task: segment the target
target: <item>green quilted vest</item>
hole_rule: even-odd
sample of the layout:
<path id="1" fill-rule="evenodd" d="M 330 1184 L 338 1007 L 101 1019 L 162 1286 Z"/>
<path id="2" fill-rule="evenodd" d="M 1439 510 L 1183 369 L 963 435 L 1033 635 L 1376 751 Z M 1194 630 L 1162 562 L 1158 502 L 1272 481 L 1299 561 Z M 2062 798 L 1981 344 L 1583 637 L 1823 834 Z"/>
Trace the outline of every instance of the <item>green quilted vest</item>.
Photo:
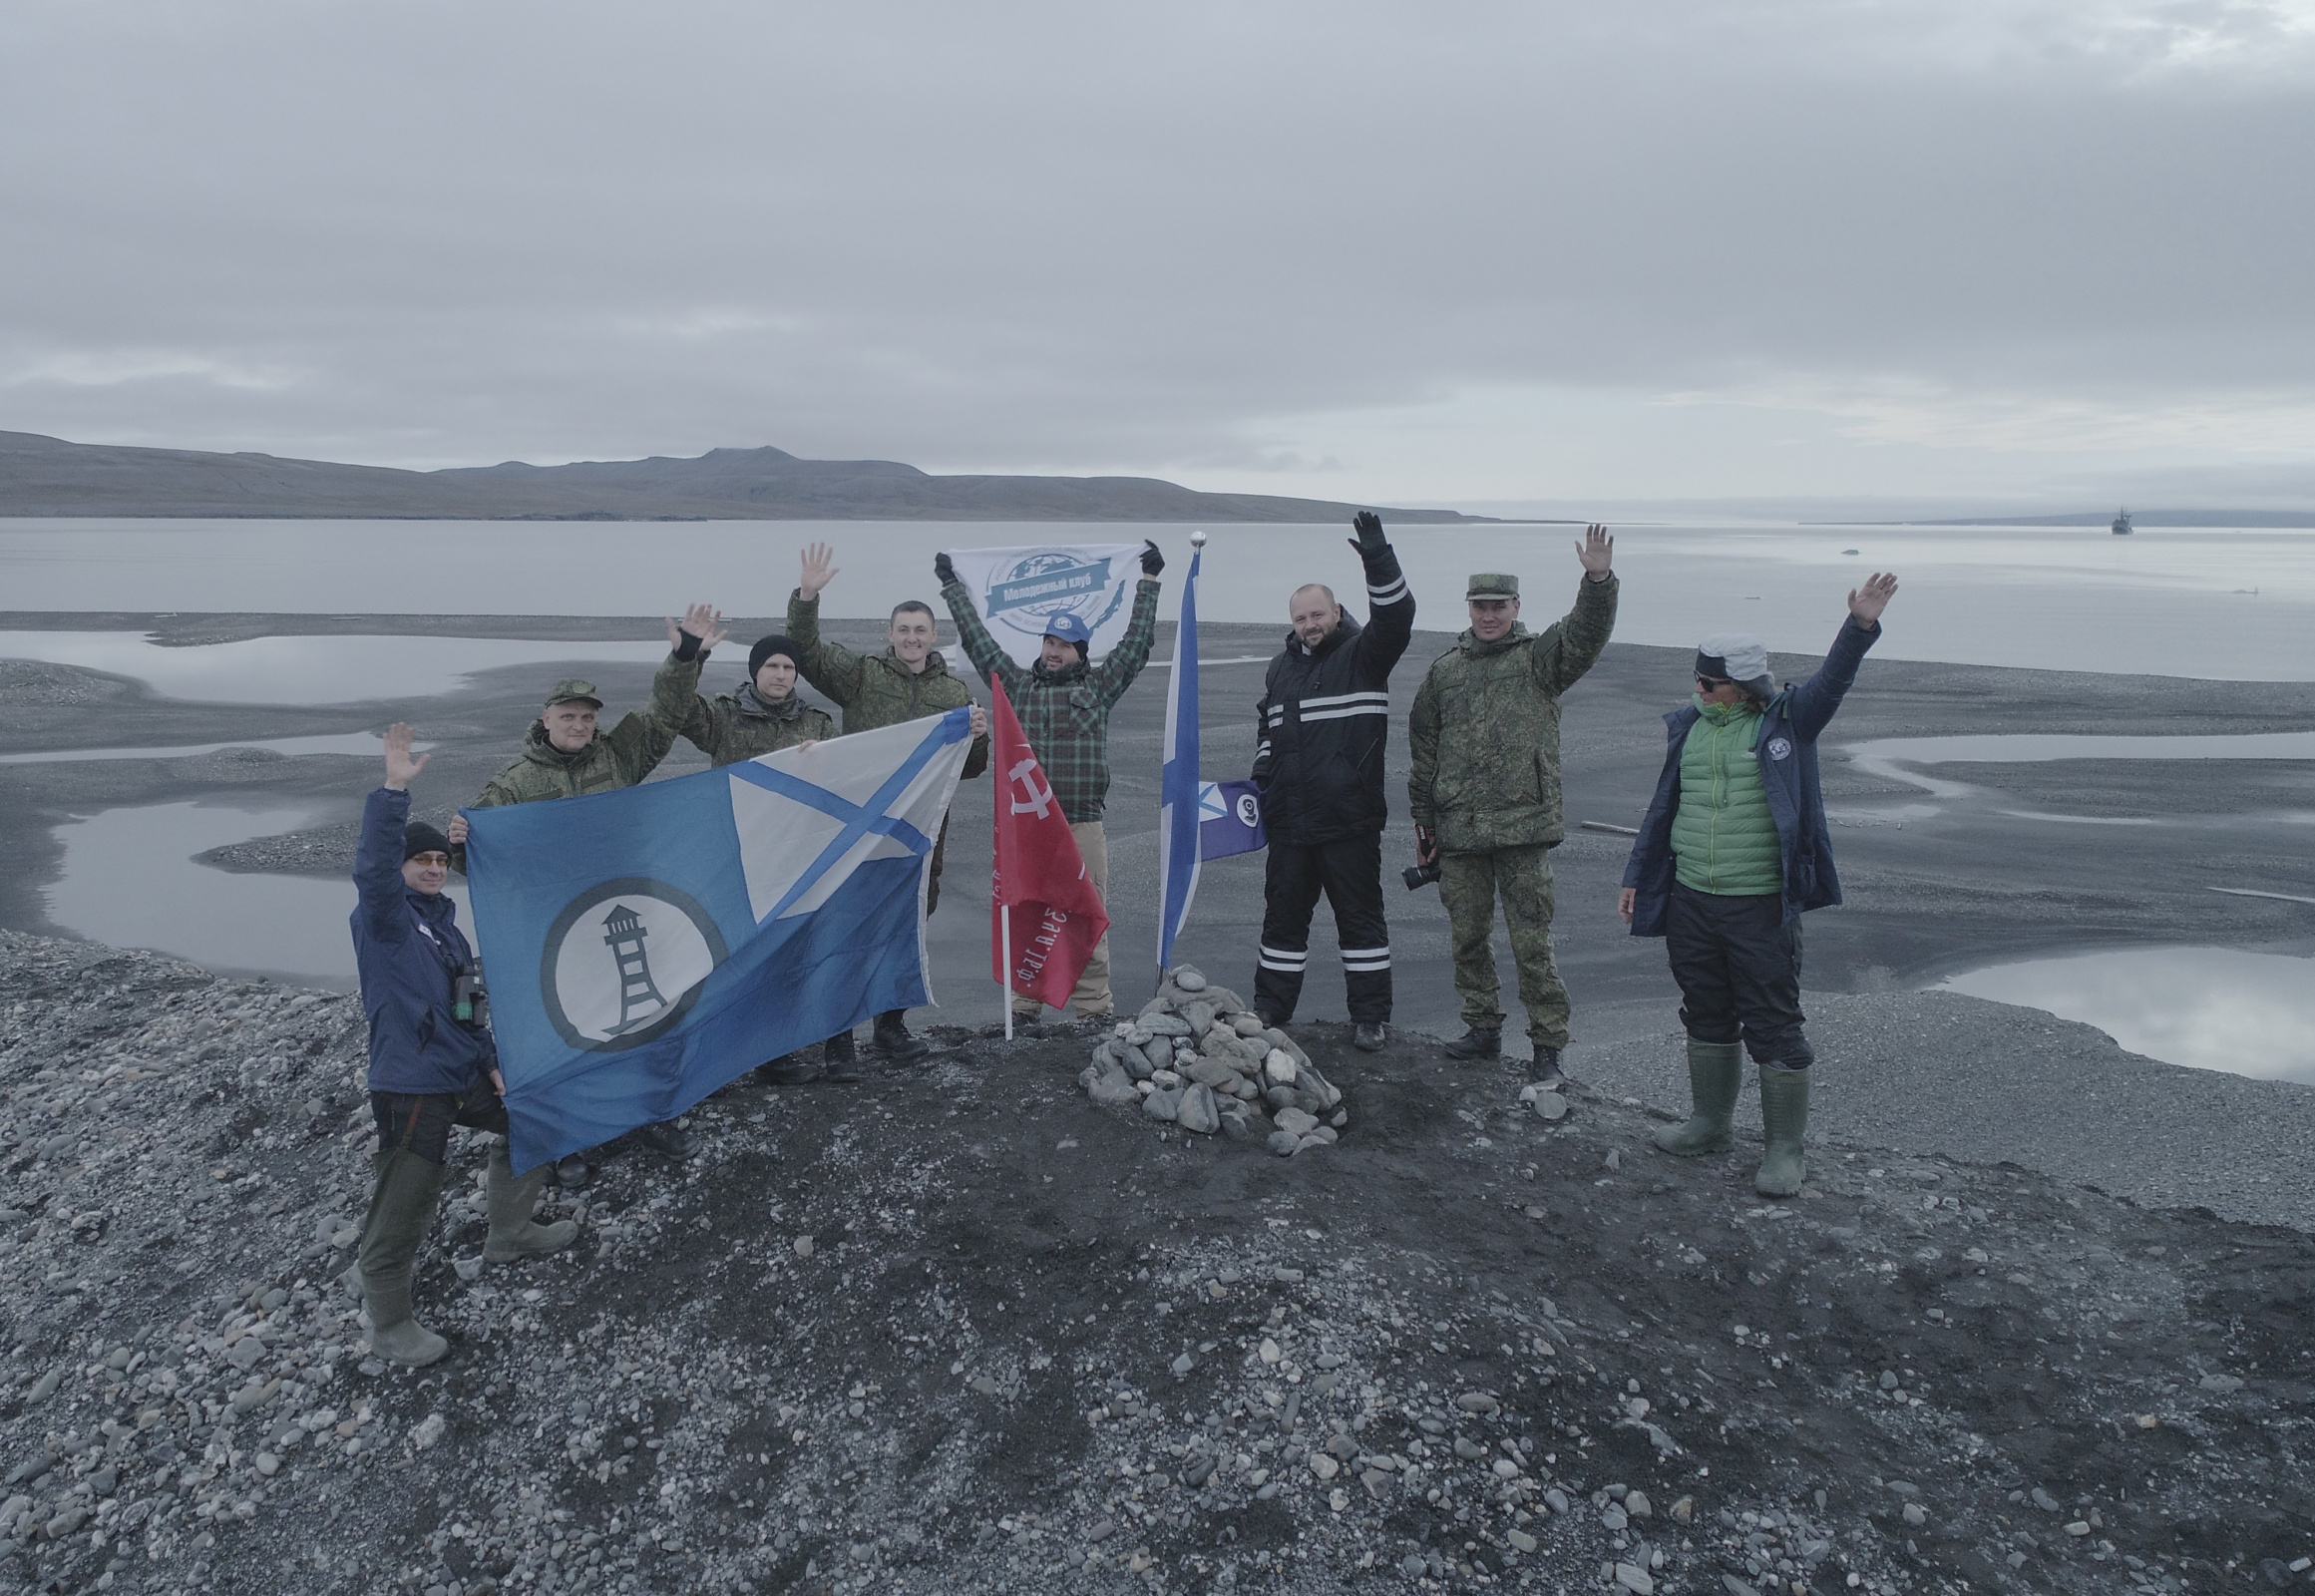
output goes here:
<path id="1" fill-rule="evenodd" d="M 1780 842 L 1765 797 L 1754 748 L 1762 721 L 1756 708 L 1748 704 L 1730 706 L 1700 704 L 1701 716 L 1690 729 L 1681 754 L 1679 804 L 1671 834 L 1680 884 L 1715 895 L 1747 896 L 1778 893 L 1782 887 Z"/>

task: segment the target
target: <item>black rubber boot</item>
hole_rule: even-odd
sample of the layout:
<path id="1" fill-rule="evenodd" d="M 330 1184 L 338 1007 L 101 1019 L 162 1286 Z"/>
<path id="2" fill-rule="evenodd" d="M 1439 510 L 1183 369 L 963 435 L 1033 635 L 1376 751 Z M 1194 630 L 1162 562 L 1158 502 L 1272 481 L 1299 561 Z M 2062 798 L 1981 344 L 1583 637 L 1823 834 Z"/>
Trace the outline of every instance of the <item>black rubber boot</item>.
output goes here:
<path id="1" fill-rule="evenodd" d="M 854 1033 L 849 1029 L 826 1039 L 823 1045 L 823 1063 L 821 1078 L 834 1083 L 851 1083 L 864 1078 L 857 1064 L 857 1056 Z"/>
<path id="2" fill-rule="evenodd" d="M 368 1346 L 376 1356 L 405 1366 L 422 1367 L 436 1362 L 447 1354 L 448 1343 L 418 1323 L 411 1313 L 411 1287 L 417 1250 L 434 1217 L 444 1174 L 443 1169 L 410 1151 L 392 1150 L 375 1155 L 376 1182 L 358 1253 L 365 1307 L 370 1323 Z"/>
<path id="3" fill-rule="evenodd" d="M 1810 1068 L 1790 1069 L 1768 1062 L 1759 1068 L 1764 1137 L 1764 1156 L 1755 1178 L 1755 1192 L 1770 1197 L 1790 1197 L 1798 1194 L 1805 1178 L 1804 1137 L 1808 1114 Z"/>
<path id="4" fill-rule="evenodd" d="M 1742 1051 L 1740 1042 L 1707 1042 L 1690 1037 L 1688 1047 L 1693 1109 L 1691 1118 L 1680 1125 L 1656 1130 L 1652 1139 L 1660 1149 L 1682 1156 L 1727 1152 L 1732 1144 L 1732 1118 L 1741 1079 Z"/>
<path id="5" fill-rule="evenodd" d="M 823 1078 L 825 1072 L 821 1066 L 806 1059 L 799 1053 L 789 1052 L 759 1065 L 750 1073 L 757 1084 L 768 1086 L 790 1086 L 804 1084 Z"/>
<path id="6" fill-rule="evenodd" d="M 1479 1060 L 1500 1058 L 1501 1048 L 1501 1029 L 1484 1029 L 1469 1026 L 1461 1037 L 1445 1042 L 1443 1050 L 1451 1057 L 1461 1060 Z"/>
<path id="7" fill-rule="evenodd" d="M 910 1032 L 905 1022 L 906 1009 L 895 1009 L 876 1014 L 870 1046 L 873 1050 L 894 1061 L 910 1061 L 924 1057 L 933 1050 L 928 1042 Z"/>

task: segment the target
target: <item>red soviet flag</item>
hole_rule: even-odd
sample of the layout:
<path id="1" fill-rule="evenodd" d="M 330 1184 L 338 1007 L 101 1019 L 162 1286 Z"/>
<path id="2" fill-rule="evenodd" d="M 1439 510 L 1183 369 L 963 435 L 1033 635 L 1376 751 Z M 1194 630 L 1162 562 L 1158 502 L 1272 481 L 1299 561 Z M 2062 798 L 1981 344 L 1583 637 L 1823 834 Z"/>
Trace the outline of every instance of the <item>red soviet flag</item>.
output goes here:
<path id="1" fill-rule="evenodd" d="M 992 974 L 1001 986 L 1053 1008 L 1064 1007 L 1110 922 L 1087 874 L 1070 828 L 1000 684 L 992 679 L 991 756 L 1000 779 L 994 805 L 994 880 L 992 884 Z"/>

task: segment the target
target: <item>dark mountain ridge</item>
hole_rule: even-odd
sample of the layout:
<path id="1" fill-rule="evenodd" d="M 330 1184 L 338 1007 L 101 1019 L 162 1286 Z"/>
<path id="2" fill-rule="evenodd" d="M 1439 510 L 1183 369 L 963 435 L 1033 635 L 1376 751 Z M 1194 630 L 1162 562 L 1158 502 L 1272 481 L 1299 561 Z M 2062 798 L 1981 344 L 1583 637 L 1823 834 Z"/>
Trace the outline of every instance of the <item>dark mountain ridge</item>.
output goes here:
<path id="1" fill-rule="evenodd" d="M 1048 520 L 1104 522 L 1324 523 L 1346 520 L 1358 505 L 1263 495 L 1204 493 L 1152 478 L 932 475 L 900 462 L 806 460 L 772 447 L 714 449 L 699 457 L 580 462 L 544 468 L 522 462 L 425 472 L 234 453 L 78 444 L 37 434 L 0 432 L 0 517 L 486 519 Z M 1484 520 L 1445 511 L 1398 509 L 1383 512 L 1399 522 L 1439 524 Z"/>

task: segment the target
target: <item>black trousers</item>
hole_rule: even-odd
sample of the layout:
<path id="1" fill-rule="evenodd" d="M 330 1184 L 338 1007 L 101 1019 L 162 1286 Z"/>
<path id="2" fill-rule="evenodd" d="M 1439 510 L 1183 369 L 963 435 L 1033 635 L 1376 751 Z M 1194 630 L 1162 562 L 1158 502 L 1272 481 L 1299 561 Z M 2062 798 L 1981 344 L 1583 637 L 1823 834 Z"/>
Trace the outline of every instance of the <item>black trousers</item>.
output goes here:
<path id="1" fill-rule="evenodd" d="M 408 1150 L 431 1164 L 440 1165 L 446 1160 L 449 1134 L 454 1124 L 502 1136 L 511 1135 L 508 1115 L 503 1101 L 488 1082 L 479 1082 L 463 1093 L 411 1094 L 374 1091 L 370 1093 L 381 1153 Z"/>
<path id="2" fill-rule="evenodd" d="M 1690 1036 L 1709 1043 L 1742 1040 L 1753 1061 L 1795 1069 L 1807 1067 L 1814 1057 L 1803 1033 L 1799 994 L 1802 944 L 1799 919 L 1783 923 L 1781 895 L 1721 896 L 1675 884 L 1669 905 L 1667 942 L 1671 971 L 1683 995 L 1682 1019 Z"/>
<path id="3" fill-rule="evenodd" d="M 1381 836 L 1377 833 L 1311 845 L 1269 843 L 1266 870 L 1266 904 L 1255 990 L 1255 1006 L 1280 1025 L 1291 1019 L 1299 999 L 1308 960 L 1309 932 L 1322 891 L 1332 905 L 1345 970 L 1349 1012 L 1354 1022 L 1384 1023 L 1390 1018 L 1392 1002 L 1390 959 L 1381 885 Z"/>

